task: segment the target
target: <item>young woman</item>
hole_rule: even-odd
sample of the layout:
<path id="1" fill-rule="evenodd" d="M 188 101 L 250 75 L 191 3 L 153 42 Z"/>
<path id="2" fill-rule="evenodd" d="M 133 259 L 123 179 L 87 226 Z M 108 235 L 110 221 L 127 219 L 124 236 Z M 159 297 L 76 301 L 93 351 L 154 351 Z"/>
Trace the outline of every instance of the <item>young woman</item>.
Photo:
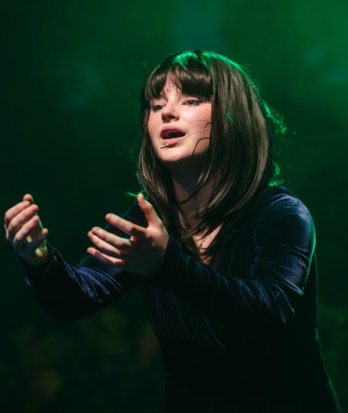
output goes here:
<path id="1" fill-rule="evenodd" d="M 143 137 L 138 166 L 138 175 L 144 194 L 137 195 L 137 204 L 123 218 L 111 213 L 105 215 L 108 226 L 104 229 L 95 226 L 88 234 L 92 244 L 88 249 L 89 257 L 76 267 L 69 265 L 55 248 L 45 243 L 48 231 L 40 225 L 37 206 L 29 194 L 5 214 L 6 236 L 22 259 L 28 284 L 37 298 L 50 313 L 62 320 L 78 319 L 99 310 L 134 288 L 141 287 L 146 297 L 151 324 L 160 343 L 165 371 L 165 412 L 195 412 L 337 412 L 322 361 L 317 336 L 315 233 L 310 213 L 300 200 L 279 185 L 278 170 L 275 162 L 274 137 L 284 126 L 261 98 L 254 84 L 240 66 L 225 57 L 209 51 L 194 51 L 170 55 L 150 75 L 141 94 Z"/>

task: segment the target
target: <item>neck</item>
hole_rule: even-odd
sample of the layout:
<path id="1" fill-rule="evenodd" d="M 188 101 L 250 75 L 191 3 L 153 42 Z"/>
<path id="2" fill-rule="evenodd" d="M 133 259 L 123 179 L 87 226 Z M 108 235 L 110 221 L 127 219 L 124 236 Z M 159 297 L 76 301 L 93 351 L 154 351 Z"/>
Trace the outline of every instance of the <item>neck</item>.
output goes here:
<path id="1" fill-rule="evenodd" d="M 173 186 L 175 197 L 184 216 L 191 219 L 194 214 L 210 197 L 212 193 L 213 188 L 213 183 L 210 181 L 205 184 L 196 193 L 199 173 L 194 174 L 191 170 L 191 174 L 172 174 L 172 178 Z"/>

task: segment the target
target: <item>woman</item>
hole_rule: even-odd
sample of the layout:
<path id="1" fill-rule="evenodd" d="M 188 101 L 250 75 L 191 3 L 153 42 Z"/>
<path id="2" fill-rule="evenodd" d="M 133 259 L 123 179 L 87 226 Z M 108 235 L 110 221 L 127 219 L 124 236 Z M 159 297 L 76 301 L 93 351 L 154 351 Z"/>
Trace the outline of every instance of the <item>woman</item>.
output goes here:
<path id="1" fill-rule="evenodd" d="M 45 242 L 48 231 L 40 225 L 37 206 L 30 195 L 25 195 L 22 201 L 7 211 L 5 218 L 6 236 L 24 262 L 27 281 L 35 296 L 50 313 L 62 320 L 77 319 L 99 310 L 135 287 L 141 286 L 147 299 L 150 321 L 160 343 L 165 370 L 165 412 L 337 412 L 321 357 L 317 337 L 315 234 L 310 213 L 301 201 L 279 185 L 273 139 L 284 126 L 262 100 L 255 86 L 241 67 L 225 57 L 208 51 L 173 53 L 150 74 L 142 93 L 143 138 L 138 167 L 139 180 L 149 201 L 141 193 L 137 197 L 137 205 L 123 218 L 111 213 L 106 215 L 107 229 L 93 227 L 88 235 L 93 245 L 88 248 L 89 257 L 76 267 L 70 266 L 54 248 Z"/>

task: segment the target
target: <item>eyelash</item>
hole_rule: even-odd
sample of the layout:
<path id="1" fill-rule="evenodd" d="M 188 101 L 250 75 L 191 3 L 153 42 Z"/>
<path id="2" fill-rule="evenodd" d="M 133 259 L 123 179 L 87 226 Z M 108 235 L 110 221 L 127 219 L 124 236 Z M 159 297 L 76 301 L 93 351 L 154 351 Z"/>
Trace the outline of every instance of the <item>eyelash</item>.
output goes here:
<path id="1" fill-rule="evenodd" d="M 186 100 L 185 99 L 184 104 L 191 106 L 197 106 L 202 102 L 199 99 L 195 98 L 190 98 Z"/>
<path id="2" fill-rule="evenodd" d="M 193 107 L 198 106 L 201 102 L 201 100 L 197 98 L 187 98 L 189 99 L 185 99 L 183 102 L 184 105 L 193 106 Z M 156 112 L 162 109 L 165 105 L 166 104 L 153 104 L 155 105 L 151 105 L 151 110 L 154 112 Z"/>
<path id="3" fill-rule="evenodd" d="M 151 111 L 156 112 L 160 110 L 165 106 L 160 104 L 154 104 L 156 105 L 151 105 Z"/>

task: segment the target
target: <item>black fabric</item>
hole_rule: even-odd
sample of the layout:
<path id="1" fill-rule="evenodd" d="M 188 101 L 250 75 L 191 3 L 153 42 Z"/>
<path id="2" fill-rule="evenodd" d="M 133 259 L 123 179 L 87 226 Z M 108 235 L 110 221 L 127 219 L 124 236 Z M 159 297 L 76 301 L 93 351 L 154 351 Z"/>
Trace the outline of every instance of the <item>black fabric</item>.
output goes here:
<path id="1" fill-rule="evenodd" d="M 166 378 L 166 412 L 217 412 L 337 412 L 327 375 L 322 362 L 317 334 L 317 284 L 315 251 L 315 231 L 310 213 L 301 201 L 283 188 L 273 187 L 266 192 L 237 234 L 226 240 L 225 247 L 209 266 L 192 258 L 175 239 L 171 236 L 160 268 L 156 273 L 145 278 L 101 264 L 92 258 L 87 258 L 76 268 L 66 263 L 58 251 L 50 247 L 50 260 L 43 268 L 25 266 L 26 279 L 34 294 L 51 314 L 62 320 L 78 319 L 108 305 L 135 287 L 142 286 L 147 302 L 150 320 L 161 346 Z M 134 207 L 125 218 L 145 226 L 144 218 L 138 207 Z"/>

